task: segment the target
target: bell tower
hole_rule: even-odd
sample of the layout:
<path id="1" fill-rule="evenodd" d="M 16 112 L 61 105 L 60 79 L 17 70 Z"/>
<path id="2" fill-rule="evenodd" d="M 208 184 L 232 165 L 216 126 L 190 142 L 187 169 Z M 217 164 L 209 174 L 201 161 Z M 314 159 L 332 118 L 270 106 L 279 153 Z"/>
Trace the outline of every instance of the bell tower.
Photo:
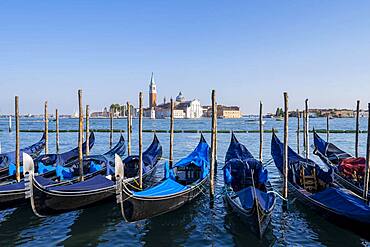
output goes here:
<path id="1" fill-rule="evenodd" d="M 155 108 L 156 104 L 157 96 L 156 83 L 155 85 L 154 79 L 153 72 L 152 72 L 150 84 L 149 89 L 149 108 Z"/>

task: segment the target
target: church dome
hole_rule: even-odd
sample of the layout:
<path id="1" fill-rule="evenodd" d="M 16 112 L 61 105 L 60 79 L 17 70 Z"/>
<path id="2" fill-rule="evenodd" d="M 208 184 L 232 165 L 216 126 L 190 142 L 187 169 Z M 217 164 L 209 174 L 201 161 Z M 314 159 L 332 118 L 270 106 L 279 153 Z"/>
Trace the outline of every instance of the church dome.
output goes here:
<path id="1" fill-rule="evenodd" d="M 185 97 L 183 96 L 181 90 L 176 98 L 176 101 L 179 102 L 184 102 L 185 101 Z"/>

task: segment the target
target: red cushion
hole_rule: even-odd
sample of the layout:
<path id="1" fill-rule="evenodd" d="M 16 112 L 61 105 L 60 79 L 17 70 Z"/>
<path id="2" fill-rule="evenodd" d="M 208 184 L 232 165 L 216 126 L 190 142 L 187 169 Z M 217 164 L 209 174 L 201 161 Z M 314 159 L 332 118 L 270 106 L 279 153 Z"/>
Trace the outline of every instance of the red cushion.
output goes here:
<path id="1" fill-rule="evenodd" d="M 356 174 L 360 176 L 364 176 L 365 172 L 365 165 L 366 161 L 365 158 L 361 157 L 359 158 L 351 158 L 343 159 L 339 165 L 339 171 L 345 174 L 346 175 L 352 175 L 356 170 Z"/>

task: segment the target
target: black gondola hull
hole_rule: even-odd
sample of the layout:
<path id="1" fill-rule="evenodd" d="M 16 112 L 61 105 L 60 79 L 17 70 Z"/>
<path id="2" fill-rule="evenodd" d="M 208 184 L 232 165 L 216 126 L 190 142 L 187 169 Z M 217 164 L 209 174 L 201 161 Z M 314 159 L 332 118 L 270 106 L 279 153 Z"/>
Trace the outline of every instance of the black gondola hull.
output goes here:
<path id="1" fill-rule="evenodd" d="M 184 191 L 170 195 L 165 196 L 149 197 L 139 197 L 132 195 L 132 193 L 124 188 L 121 191 L 121 196 L 118 201 L 121 207 L 122 214 L 126 221 L 133 222 L 154 217 L 163 214 L 173 211 L 179 208 L 185 204 L 190 202 L 197 197 L 204 191 L 204 187 L 209 178 L 205 178 L 197 184 L 190 188 Z"/>
<path id="2" fill-rule="evenodd" d="M 1 191 L 0 194 L 0 210 L 3 210 L 20 206 L 21 205 L 26 204 L 25 193 L 25 189 L 21 189 L 23 190 L 9 191 Z"/>
<path id="3" fill-rule="evenodd" d="M 114 200 L 116 192 L 116 185 L 95 190 L 82 191 L 78 192 L 63 192 L 47 189 L 36 182 L 32 179 L 32 189 L 27 190 L 32 191 L 31 202 L 32 209 L 36 215 L 43 216 L 54 215 L 79 209 L 90 207 L 105 202 Z M 156 171 L 156 166 L 147 173 L 143 175 L 143 182 L 150 182 Z M 133 184 L 136 182 L 132 181 L 131 183 Z"/>
<path id="4" fill-rule="evenodd" d="M 241 207 L 232 197 L 230 191 L 226 191 L 224 198 L 228 206 L 231 208 L 232 212 L 239 216 L 239 217 L 249 228 L 252 232 L 257 234 L 261 239 L 268 227 L 271 220 L 273 210 L 274 206 L 272 206 L 270 211 L 265 212 L 265 211 L 260 209 L 259 205 L 257 206 L 255 202 L 251 209 L 247 210 Z"/>
<path id="5" fill-rule="evenodd" d="M 370 239 L 369 224 L 363 223 L 356 220 L 351 219 L 335 212 L 314 200 L 307 195 L 300 189 L 288 182 L 289 190 L 292 194 L 298 201 L 298 202 L 312 210 L 331 222 L 342 227 L 354 232 L 369 240 Z"/>

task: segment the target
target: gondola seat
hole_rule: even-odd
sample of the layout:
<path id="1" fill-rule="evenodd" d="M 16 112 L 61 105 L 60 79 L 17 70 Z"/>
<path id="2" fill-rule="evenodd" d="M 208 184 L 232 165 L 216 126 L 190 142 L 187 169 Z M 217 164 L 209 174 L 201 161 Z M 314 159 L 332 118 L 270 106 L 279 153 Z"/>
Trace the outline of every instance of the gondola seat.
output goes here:
<path id="1" fill-rule="evenodd" d="M 316 192 L 318 188 L 316 172 L 316 170 L 314 166 L 310 171 L 308 171 L 303 167 L 305 166 L 301 166 L 300 171 L 301 179 L 301 183 L 304 189 L 305 189 L 310 192 Z M 307 174 L 308 173 L 310 174 Z"/>
<path id="2" fill-rule="evenodd" d="M 178 167 L 177 166 L 176 177 L 177 182 L 183 185 L 191 184 L 200 179 L 201 177 L 201 172 L 202 172 L 201 168 L 196 165 L 192 163 L 191 163 L 187 166 L 182 167 Z"/>

